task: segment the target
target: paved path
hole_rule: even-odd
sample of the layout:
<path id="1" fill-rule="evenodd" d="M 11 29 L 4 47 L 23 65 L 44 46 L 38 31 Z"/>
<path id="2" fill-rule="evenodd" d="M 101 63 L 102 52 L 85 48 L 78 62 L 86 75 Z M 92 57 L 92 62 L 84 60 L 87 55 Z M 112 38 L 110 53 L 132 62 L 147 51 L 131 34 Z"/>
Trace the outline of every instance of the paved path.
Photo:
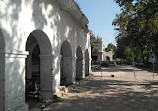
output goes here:
<path id="1" fill-rule="evenodd" d="M 156 73 L 154 77 L 153 76 L 152 72 L 150 72 L 140 69 L 136 68 L 136 77 L 135 77 L 133 72 L 133 68 L 129 66 L 117 66 L 117 68 L 112 67 L 104 68 L 102 69 L 102 73 L 103 77 L 100 77 L 101 73 L 101 72 L 97 71 L 93 72 L 94 76 L 78 87 L 70 93 L 63 97 L 61 102 L 57 102 L 52 104 L 44 109 L 44 111 L 158 111 L 158 77 Z M 113 73 L 114 77 L 110 77 Z"/>

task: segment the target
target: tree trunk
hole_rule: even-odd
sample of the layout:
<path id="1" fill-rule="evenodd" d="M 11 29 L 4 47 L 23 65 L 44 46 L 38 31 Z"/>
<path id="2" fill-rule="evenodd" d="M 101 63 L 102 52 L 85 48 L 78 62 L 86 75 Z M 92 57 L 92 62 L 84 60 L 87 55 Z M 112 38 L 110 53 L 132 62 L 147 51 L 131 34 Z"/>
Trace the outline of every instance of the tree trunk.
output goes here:
<path id="1" fill-rule="evenodd" d="M 135 71 L 135 67 L 134 54 L 132 50 L 132 52 L 133 64 L 134 77 L 136 78 Z"/>
<path id="2" fill-rule="evenodd" d="M 158 69 L 157 68 L 158 64 L 157 59 L 158 61 L 158 53 L 156 53 L 155 56 L 155 71 L 156 73 Z"/>

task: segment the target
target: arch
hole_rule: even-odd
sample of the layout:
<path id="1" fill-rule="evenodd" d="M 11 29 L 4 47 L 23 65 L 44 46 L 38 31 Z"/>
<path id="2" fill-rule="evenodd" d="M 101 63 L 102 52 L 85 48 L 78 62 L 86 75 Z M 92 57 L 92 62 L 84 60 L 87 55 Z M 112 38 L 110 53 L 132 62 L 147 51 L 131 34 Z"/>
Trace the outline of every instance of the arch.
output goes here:
<path id="1" fill-rule="evenodd" d="M 0 110 L 3 111 L 5 110 L 5 80 L 4 82 L 5 78 L 5 56 L 4 52 L 5 46 L 5 40 L 2 32 L 0 28 Z"/>
<path id="2" fill-rule="evenodd" d="M 82 60 L 83 62 L 83 57 L 82 50 L 80 46 L 78 46 L 76 50 L 76 58 L 77 56 L 76 63 L 76 79 L 77 81 L 83 78 L 83 65 Z"/>
<path id="3" fill-rule="evenodd" d="M 60 53 L 62 56 L 63 57 L 72 57 L 72 51 L 70 43 L 66 40 L 62 43 Z"/>
<path id="4" fill-rule="evenodd" d="M 25 93 L 27 96 L 28 97 L 31 91 L 36 91 L 37 95 L 41 98 L 51 98 L 52 96 L 52 91 L 53 79 L 51 78 L 52 74 L 52 61 L 53 57 L 52 54 L 52 47 L 49 39 L 47 35 L 41 30 L 33 30 L 35 31 L 31 32 L 26 42 L 26 49 L 29 53 L 29 54 L 26 59 L 26 91 Z M 36 84 L 36 88 L 35 86 Z M 31 88 L 33 89 L 30 89 Z"/>
<path id="5" fill-rule="evenodd" d="M 63 42 L 61 46 L 60 53 L 61 57 L 60 64 L 60 84 L 61 86 L 65 85 L 63 86 L 68 86 L 68 85 L 72 84 L 72 74 L 73 76 L 72 67 L 72 52 L 70 44 L 67 40 Z"/>
<path id="6" fill-rule="evenodd" d="M 51 43 L 48 37 L 45 33 L 46 32 L 44 32 L 41 30 L 37 30 L 39 29 L 35 30 L 32 32 L 30 34 L 27 40 L 28 42 L 30 38 L 30 41 L 36 41 L 37 39 L 37 42 L 39 45 L 41 53 L 41 54 L 45 55 L 43 54 L 52 55 L 52 48 Z M 27 42 L 26 45 L 26 50 L 29 50 L 27 48 L 31 46 L 29 45 L 33 45 Z"/>
<path id="7" fill-rule="evenodd" d="M 85 54 L 85 76 L 89 76 L 89 54 L 88 49 L 86 49 Z"/>
<path id="8" fill-rule="evenodd" d="M 106 58 L 106 61 L 110 61 L 110 57 L 108 56 L 104 57 Z"/>

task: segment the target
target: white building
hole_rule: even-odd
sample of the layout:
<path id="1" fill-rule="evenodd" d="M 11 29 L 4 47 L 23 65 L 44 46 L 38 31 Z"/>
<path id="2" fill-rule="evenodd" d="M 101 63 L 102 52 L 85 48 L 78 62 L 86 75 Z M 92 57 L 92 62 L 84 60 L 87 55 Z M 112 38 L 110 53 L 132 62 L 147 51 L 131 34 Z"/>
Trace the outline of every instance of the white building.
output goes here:
<path id="1" fill-rule="evenodd" d="M 111 51 L 107 52 L 103 50 L 104 48 L 104 44 L 102 40 L 102 45 L 101 43 L 98 51 L 97 60 L 97 62 L 100 63 L 103 61 L 114 61 L 113 56 L 113 54 L 114 56 L 113 51 Z"/>
<path id="2" fill-rule="evenodd" d="M 58 92 L 61 85 L 68 85 L 76 82 L 76 80 L 84 78 L 89 75 L 91 64 L 91 57 L 90 38 L 87 26 L 88 20 L 81 11 L 77 4 L 72 0 L 1 0 L 0 3 L 0 90 L 0 111 L 28 111 L 28 106 L 25 102 L 25 88 L 28 80 L 36 79 L 36 81 L 40 86 L 40 98 L 51 98 L 54 92 Z"/>

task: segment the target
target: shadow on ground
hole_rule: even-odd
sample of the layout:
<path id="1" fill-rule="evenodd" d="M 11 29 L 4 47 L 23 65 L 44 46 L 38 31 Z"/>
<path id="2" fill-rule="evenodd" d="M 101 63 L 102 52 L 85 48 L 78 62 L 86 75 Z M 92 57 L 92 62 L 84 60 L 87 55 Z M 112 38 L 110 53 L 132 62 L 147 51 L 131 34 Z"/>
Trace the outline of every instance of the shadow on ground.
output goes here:
<path id="1" fill-rule="evenodd" d="M 133 83 L 130 81 L 109 80 L 104 79 L 100 81 L 101 77 L 94 77 L 97 79 L 93 79 L 87 80 L 87 82 L 81 85 L 77 88 L 67 95 L 67 97 L 63 98 L 61 102 L 55 103 L 51 105 L 44 109 L 44 111 L 70 111 L 145 111 L 156 111 L 158 108 L 158 83 L 156 82 L 149 81 L 148 83 L 143 84 Z"/>

